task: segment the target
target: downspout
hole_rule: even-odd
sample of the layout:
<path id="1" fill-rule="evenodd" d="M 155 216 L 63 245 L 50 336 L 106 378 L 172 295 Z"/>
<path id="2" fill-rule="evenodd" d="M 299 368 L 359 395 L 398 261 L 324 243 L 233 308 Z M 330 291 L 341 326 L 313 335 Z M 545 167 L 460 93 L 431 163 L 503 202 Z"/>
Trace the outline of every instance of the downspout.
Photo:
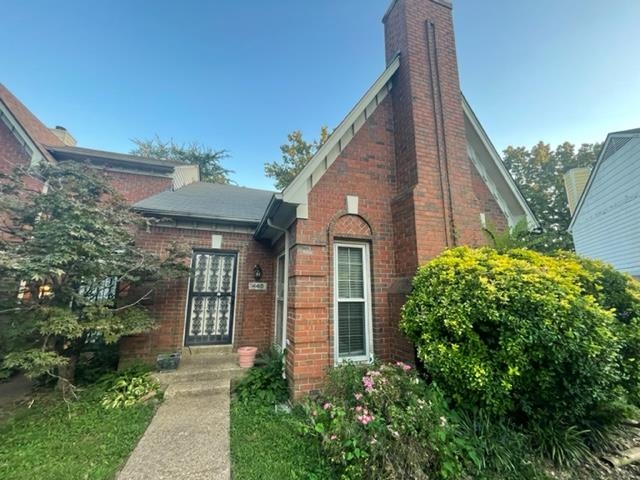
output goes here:
<path id="1" fill-rule="evenodd" d="M 288 229 L 280 227 L 272 223 L 271 219 L 267 217 L 267 225 L 277 231 L 283 232 L 285 236 L 284 265 L 284 283 L 283 316 L 283 338 L 280 340 L 284 348 L 288 347 L 287 330 L 288 302 L 289 254 L 289 248 L 290 239 Z"/>

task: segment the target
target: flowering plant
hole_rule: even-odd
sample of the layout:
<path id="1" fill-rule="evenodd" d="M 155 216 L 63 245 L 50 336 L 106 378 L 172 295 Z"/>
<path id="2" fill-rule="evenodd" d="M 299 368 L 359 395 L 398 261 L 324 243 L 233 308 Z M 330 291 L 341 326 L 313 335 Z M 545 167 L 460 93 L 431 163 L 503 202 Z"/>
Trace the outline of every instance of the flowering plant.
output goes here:
<path id="1" fill-rule="evenodd" d="M 434 470 L 443 478 L 461 478 L 461 467 L 456 455 L 447 447 L 453 434 L 445 402 L 437 390 L 420 380 L 411 366 L 401 362 L 391 364 L 371 365 L 343 365 L 330 372 L 325 398 L 305 405 L 309 420 L 304 427 L 305 432 L 318 438 L 327 457 L 345 479 L 402 478 L 432 478 Z"/>

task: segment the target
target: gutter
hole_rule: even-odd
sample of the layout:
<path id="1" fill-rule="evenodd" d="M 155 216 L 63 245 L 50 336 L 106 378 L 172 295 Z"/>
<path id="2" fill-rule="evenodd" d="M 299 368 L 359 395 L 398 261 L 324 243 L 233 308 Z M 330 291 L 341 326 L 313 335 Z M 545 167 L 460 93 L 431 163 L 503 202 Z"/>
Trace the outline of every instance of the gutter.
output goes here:
<path id="1" fill-rule="evenodd" d="M 258 220 L 238 220 L 237 218 L 217 217 L 191 213 L 187 212 L 180 212 L 157 209 L 150 209 L 142 207 L 136 207 L 135 205 L 131 208 L 135 211 L 145 214 L 171 218 L 202 220 L 214 223 L 220 223 L 247 226 L 255 226 L 258 222 Z"/>

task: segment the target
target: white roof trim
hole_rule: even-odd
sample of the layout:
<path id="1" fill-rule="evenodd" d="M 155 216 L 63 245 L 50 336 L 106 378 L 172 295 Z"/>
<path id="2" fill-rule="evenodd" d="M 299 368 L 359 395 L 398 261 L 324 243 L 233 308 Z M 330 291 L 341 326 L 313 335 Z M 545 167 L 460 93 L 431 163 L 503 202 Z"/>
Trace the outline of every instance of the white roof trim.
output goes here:
<path id="1" fill-rule="evenodd" d="M 0 99 L 0 121 L 3 121 L 19 142 L 27 149 L 31 151 L 30 165 L 36 165 L 43 161 L 44 157 L 41 152 L 40 149 L 27 133 L 25 129 L 20 124 L 13 115 L 9 108 Z"/>
<path id="2" fill-rule="evenodd" d="M 588 193 L 602 164 L 617 152 L 617 151 L 612 154 L 608 154 L 608 148 L 613 138 L 640 138 L 640 132 L 635 131 L 633 132 L 626 132 L 610 133 L 606 138 L 594 167 L 591 172 L 586 185 L 577 204 L 569 225 L 568 230 L 571 234 L 573 229 L 575 222 L 581 210 Z"/>
<path id="3" fill-rule="evenodd" d="M 462 94 L 462 104 L 464 113 L 501 175 L 503 180 L 507 184 L 517 203 L 519 204 L 526 216 L 528 225 L 531 229 L 540 227 L 539 223 L 503 162 L 465 97 Z M 507 206 L 506 200 L 500 195 L 493 179 L 490 178 L 485 169 L 480 163 L 472 148 L 469 156 L 481 175 L 487 186 L 496 200 L 501 209 L 507 218 L 510 226 L 514 226 L 517 222 L 517 220 Z"/>
<path id="4" fill-rule="evenodd" d="M 469 158 L 473 164 L 498 205 L 500 209 L 505 216 L 510 227 L 514 226 L 518 223 L 518 219 L 512 214 L 505 201 L 500 194 L 497 186 L 478 157 L 474 148 L 469 144 L 467 144 L 467 153 Z"/>
<path id="5" fill-rule="evenodd" d="M 308 203 L 307 197 L 309 192 L 348 144 L 358 131 L 372 114 L 387 95 L 391 87 L 390 80 L 399 67 L 401 61 L 398 54 L 390 63 L 383 73 L 374 83 L 328 138 L 326 142 L 297 176 L 282 192 L 283 201 L 304 206 Z M 298 208 L 298 218 L 306 218 L 307 208 Z"/>

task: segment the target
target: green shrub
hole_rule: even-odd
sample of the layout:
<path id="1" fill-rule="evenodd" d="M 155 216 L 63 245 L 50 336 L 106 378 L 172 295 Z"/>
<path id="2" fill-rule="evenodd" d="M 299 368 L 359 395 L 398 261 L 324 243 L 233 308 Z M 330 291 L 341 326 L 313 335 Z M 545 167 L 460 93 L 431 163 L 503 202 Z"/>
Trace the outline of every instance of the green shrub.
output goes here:
<path id="1" fill-rule="evenodd" d="M 494 417 L 481 410 L 472 412 L 460 411 L 457 431 L 457 435 L 466 439 L 467 443 L 473 446 L 480 462 L 467 462 L 466 466 L 471 478 L 480 479 L 518 480 L 522 479 L 535 480 L 547 478 L 543 473 L 540 459 L 536 457 L 532 448 L 530 436 L 507 419 Z"/>
<path id="2" fill-rule="evenodd" d="M 121 373 L 112 380 L 113 376 L 109 374 L 108 379 L 102 382 L 106 383 L 110 382 L 112 384 L 102 398 L 101 405 L 108 409 L 128 407 L 155 396 L 159 393 L 160 387 L 158 381 L 147 372 L 143 374 L 135 368 Z"/>
<path id="3" fill-rule="evenodd" d="M 279 351 L 276 347 L 271 347 L 269 350 L 258 355 L 255 362 L 255 366 L 251 368 L 243 378 L 239 381 L 234 390 L 238 400 L 243 403 L 252 402 L 268 405 L 277 404 L 288 400 L 288 389 L 286 381 L 283 377 L 283 364 L 284 354 Z"/>
<path id="4" fill-rule="evenodd" d="M 446 404 L 437 389 L 426 386 L 408 365 L 399 364 L 378 366 L 346 365 L 338 367 L 329 374 L 326 392 L 332 392 L 320 401 L 310 401 L 305 405 L 308 420 L 304 427 L 306 434 L 320 441 L 324 454 L 341 478 L 354 480 L 363 479 L 449 478 L 454 479 L 464 478 L 464 459 L 479 461 L 472 446 L 457 435 Z"/>
<path id="5" fill-rule="evenodd" d="M 446 252 L 419 269 L 413 283 L 413 291 L 403 309 L 401 327 L 413 342 L 429 376 L 455 404 L 469 409 L 480 408 L 496 416 L 508 415 L 521 424 L 542 418 L 566 425 L 579 424 L 594 408 L 618 398 L 624 377 L 619 354 L 624 345 L 619 338 L 614 315 L 600 305 L 594 295 L 585 285 L 593 283 L 595 275 L 581 266 L 575 258 L 554 258 L 526 250 L 513 250 L 500 254 L 490 248 L 476 249 L 461 247 Z"/>
<path id="6" fill-rule="evenodd" d="M 106 374 L 117 370 L 119 359 L 119 346 L 117 343 L 109 344 L 105 342 L 101 337 L 97 337 L 92 341 L 85 344 L 79 355 L 75 371 L 75 383 L 78 385 L 87 385 L 95 383 Z"/>
<path id="7" fill-rule="evenodd" d="M 616 317 L 615 331 L 620 341 L 620 361 L 623 379 L 622 384 L 630 401 L 636 405 L 640 405 L 640 283 L 627 274 L 617 271 L 610 265 L 599 261 L 576 257 L 569 254 L 563 254 L 579 261 L 583 268 L 588 271 L 592 281 L 584 284 L 586 291 L 595 297 L 596 301 L 605 309 L 612 309 Z"/>

